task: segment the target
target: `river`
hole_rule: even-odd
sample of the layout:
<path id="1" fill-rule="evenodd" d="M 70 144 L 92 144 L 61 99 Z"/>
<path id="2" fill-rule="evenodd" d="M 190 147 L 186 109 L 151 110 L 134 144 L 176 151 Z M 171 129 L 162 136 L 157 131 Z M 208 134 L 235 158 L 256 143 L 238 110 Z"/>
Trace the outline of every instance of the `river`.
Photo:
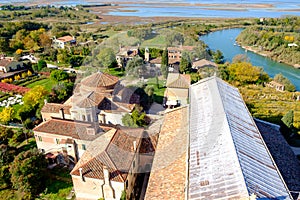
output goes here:
<path id="1" fill-rule="evenodd" d="M 238 54 L 245 54 L 249 57 L 250 61 L 254 66 L 258 66 L 263 68 L 269 75 L 272 79 L 276 74 L 281 73 L 291 81 L 296 87 L 297 91 L 300 91 L 300 70 L 288 65 L 281 63 L 276 62 L 270 59 L 250 51 L 246 52 L 243 48 L 234 45 L 235 39 L 243 29 L 237 28 L 235 29 L 227 29 L 210 33 L 206 35 L 200 36 L 200 40 L 204 41 L 212 50 L 219 50 L 223 52 L 224 57 L 227 61 L 231 61 L 234 56 Z"/>

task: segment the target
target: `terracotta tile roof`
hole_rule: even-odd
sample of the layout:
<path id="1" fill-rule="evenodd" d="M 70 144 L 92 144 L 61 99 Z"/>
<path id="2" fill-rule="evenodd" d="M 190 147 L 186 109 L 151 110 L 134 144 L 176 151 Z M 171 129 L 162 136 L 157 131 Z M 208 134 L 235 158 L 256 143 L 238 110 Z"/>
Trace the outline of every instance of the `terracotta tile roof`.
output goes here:
<path id="1" fill-rule="evenodd" d="M 71 114 L 70 111 L 71 106 L 63 104 L 53 103 L 46 103 L 43 107 L 41 111 L 41 112 L 46 113 L 59 113 L 60 110 L 63 109 L 65 114 Z"/>
<path id="2" fill-rule="evenodd" d="M 86 87 L 99 88 L 109 88 L 117 84 L 119 80 L 119 78 L 115 76 L 106 73 L 100 72 L 96 72 L 98 73 L 93 73 L 93 74 L 87 77 L 82 80 L 81 81 L 81 85 L 88 86 Z"/>
<path id="3" fill-rule="evenodd" d="M 3 58 L 5 59 L 0 59 L 0 66 L 6 67 L 7 66 L 12 62 L 14 62 L 10 59 L 7 59 Z"/>
<path id="4" fill-rule="evenodd" d="M 193 68 L 197 69 L 203 67 L 210 67 L 208 66 L 213 67 L 217 67 L 219 66 L 215 63 L 205 59 L 203 59 L 193 62 Z"/>
<path id="5" fill-rule="evenodd" d="M 97 143 L 98 149 L 94 149 L 97 151 L 92 151 L 90 148 L 86 151 L 85 152 L 70 174 L 73 175 L 79 176 L 80 175 L 79 170 L 79 168 L 82 168 L 82 172 L 84 177 L 92 178 L 97 179 L 104 179 L 103 169 L 103 165 L 107 167 L 110 173 L 110 177 L 111 181 L 124 182 L 124 180 L 122 176 L 122 174 L 116 167 L 105 150 L 106 147 L 107 149 L 107 144 L 103 144 L 103 140 L 102 136 L 91 143 Z M 106 140 L 105 138 L 104 142 L 110 141 L 111 138 L 106 138 L 110 140 Z M 115 130 L 112 132 L 114 133 L 117 131 Z M 105 148 L 101 148 L 102 145 Z M 100 148 L 103 151 L 99 151 Z"/>
<path id="6" fill-rule="evenodd" d="M 73 101 L 74 105 L 75 105 L 81 108 L 85 108 L 98 106 L 104 99 L 105 97 L 103 95 L 93 91 L 91 92 L 89 92 L 85 94 L 78 93 L 80 94 L 74 94 L 73 99 L 72 97 Z"/>
<path id="7" fill-rule="evenodd" d="M 134 47 L 128 46 L 127 47 L 123 47 L 120 49 L 118 54 L 116 55 L 119 56 L 129 57 L 133 57 L 137 55 L 138 55 L 139 50 L 138 47 Z"/>
<path id="8" fill-rule="evenodd" d="M 39 132 L 58 135 L 67 136 L 71 137 L 75 139 L 87 140 L 91 141 L 98 137 L 101 134 L 92 135 L 88 135 L 86 129 L 86 128 L 91 127 L 91 123 L 80 122 L 71 120 L 65 120 L 53 118 L 53 119 L 44 122 L 39 125 L 33 129 L 35 132 Z M 102 130 L 100 126 L 100 131 Z"/>
<path id="9" fill-rule="evenodd" d="M 133 161 L 135 155 L 135 151 L 133 148 L 133 142 L 136 141 L 137 147 L 142 139 L 143 129 L 135 129 L 129 128 L 119 127 L 113 130 L 108 133 L 110 136 L 106 137 L 107 133 L 96 139 L 82 156 L 80 160 L 76 165 L 72 171 L 71 175 L 79 176 L 79 168 L 82 168 L 84 177 L 88 177 L 98 179 L 103 179 L 103 167 L 106 166 L 110 173 L 110 179 L 114 181 L 121 182 L 125 182 Z"/>
<path id="10" fill-rule="evenodd" d="M 136 105 L 137 104 L 131 104 L 119 102 L 112 101 L 112 100 L 108 98 L 104 98 L 101 102 L 98 107 L 101 110 L 103 110 L 107 112 L 117 111 L 118 112 L 132 112 Z"/>
<path id="11" fill-rule="evenodd" d="M 186 88 L 188 89 L 190 85 L 190 76 L 186 74 L 185 75 L 177 73 L 169 73 L 167 79 L 166 86 L 170 88 Z"/>
<path id="12" fill-rule="evenodd" d="M 152 59 L 148 62 L 155 64 L 161 64 L 162 58 L 160 57 L 158 58 Z"/>
<path id="13" fill-rule="evenodd" d="M 148 134 L 143 137 L 141 145 L 140 152 L 141 154 L 145 154 L 154 153 L 157 145 L 158 137 L 159 134 L 158 133 L 154 135 L 153 134 L 149 135 Z"/>
<path id="14" fill-rule="evenodd" d="M 72 36 L 68 35 L 69 36 L 65 36 L 57 38 L 57 40 L 59 40 L 63 42 L 68 42 L 74 40 L 74 38 Z"/>
<path id="15" fill-rule="evenodd" d="M 113 101 L 116 102 L 120 102 L 132 104 L 139 104 L 140 102 L 140 96 L 134 93 L 138 89 L 133 87 L 132 88 L 128 88 L 123 86 L 124 85 L 119 84 L 115 86 L 113 93 Z"/>
<path id="16" fill-rule="evenodd" d="M 131 112 L 133 111 L 136 105 L 137 104 L 131 104 L 119 102 L 113 102 L 120 108 L 118 109 L 122 109 L 126 111 Z"/>
<path id="17" fill-rule="evenodd" d="M 171 64 L 179 64 L 180 63 L 180 59 L 176 58 L 169 58 L 168 63 Z"/>
<path id="18" fill-rule="evenodd" d="M 173 200 L 185 199 L 186 167 L 187 152 L 188 138 L 188 111 L 187 107 L 179 107 L 181 108 L 174 109 L 166 113 L 161 132 L 160 132 L 157 146 L 152 167 L 145 198 L 147 200 L 153 200 L 151 199 L 160 200 L 158 199 L 165 200 Z"/>

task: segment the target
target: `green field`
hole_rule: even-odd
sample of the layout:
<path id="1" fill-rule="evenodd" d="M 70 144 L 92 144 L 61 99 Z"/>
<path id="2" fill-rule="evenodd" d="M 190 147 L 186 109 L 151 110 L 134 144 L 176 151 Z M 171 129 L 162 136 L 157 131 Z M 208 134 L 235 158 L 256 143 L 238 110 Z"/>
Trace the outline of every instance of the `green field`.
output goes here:
<path id="1" fill-rule="evenodd" d="M 163 102 L 164 93 L 166 88 L 165 85 L 165 80 L 158 80 L 158 86 L 160 87 L 157 87 L 157 85 L 156 78 L 150 78 L 149 80 L 148 78 L 147 85 L 149 86 L 153 86 L 154 90 L 154 101 L 160 104 L 164 103 Z"/>
<path id="2" fill-rule="evenodd" d="M 25 87 L 32 88 L 38 85 L 44 86 L 46 90 L 48 90 L 50 92 L 52 88 L 56 83 L 55 81 L 51 80 L 48 78 L 46 79 L 40 80 L 33 83 L 27 85 L 27 86 Z"/>

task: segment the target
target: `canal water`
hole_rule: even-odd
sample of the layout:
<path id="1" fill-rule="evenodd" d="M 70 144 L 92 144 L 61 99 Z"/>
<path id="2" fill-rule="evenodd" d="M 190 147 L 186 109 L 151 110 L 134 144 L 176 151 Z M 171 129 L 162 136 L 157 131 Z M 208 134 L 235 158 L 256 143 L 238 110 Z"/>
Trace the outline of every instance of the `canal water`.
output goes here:
<path id="1" fill-rule="evenodd" d="M 244 49 L 234 44 L 235 44 L 235 39 L 243 29 L 237 28 L 235 29 L 227 29 L 210 33 L 206 35 L 200 36 L 200 40 L 204 41 L 210 48 L 215 51 L 217 50 L 221 50 L 226 60 L 231 62 L 233 57 L 239 54 L 246 54 L 250 61 L 254 66 L 262 67 L 272 78 L 277 74 L 281 73 L 291 81 L 295 85 L 297 90 L 300 91 L 300 70 L 288 65 L 274 61 L 268 58 L 249 51 L 246 52 Z"/>

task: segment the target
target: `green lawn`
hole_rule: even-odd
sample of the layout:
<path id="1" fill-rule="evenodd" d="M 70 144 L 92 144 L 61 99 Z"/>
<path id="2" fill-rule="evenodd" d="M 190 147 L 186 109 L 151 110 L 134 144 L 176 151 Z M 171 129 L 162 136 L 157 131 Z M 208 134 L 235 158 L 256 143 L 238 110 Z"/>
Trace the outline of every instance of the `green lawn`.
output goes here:
<path id="1" fill-rule="evenodd" d="M 148 78 L 147 85 L 155 87 L 154 88 L 154 101 L 160 104 L 164 103 L 163 102 L 164 93 L 166 88 L 165 85 L 165 80 L 160 80 L 159 78 L 158 83 L 159 88 L 158 86 L 157 88 L 157 83 L 156 78 L 150 78 L 149 80 Z"/>
<path id="2" fill-rule="evenodd" d="M 155 36 L 155 37 L 148 40 L 145 40 L 141 45 L 141 47 L 149 47 L 164 48 L 166 45 L 165 36 L 161 35 L 159 35 Z"/>
<path id="3" fill-rule="evenodd" d="M 36 85 L 40 85 L 46 87 L 44 88 L 50 92 L 52 88 L 52 87 L 57 83 L 49 78 L 41 80 L 40 80 L 29 84 L 25 87 L 32 88 L 36 86 Z"/>
<path id="4" fill-rule="evenodd" d="M 112 75 L 119 77 L 123 77 L 125 73 L 126 72 L 121 70 L 123 69 L 119 68 L 108 68 L 106 72 Z"/>

